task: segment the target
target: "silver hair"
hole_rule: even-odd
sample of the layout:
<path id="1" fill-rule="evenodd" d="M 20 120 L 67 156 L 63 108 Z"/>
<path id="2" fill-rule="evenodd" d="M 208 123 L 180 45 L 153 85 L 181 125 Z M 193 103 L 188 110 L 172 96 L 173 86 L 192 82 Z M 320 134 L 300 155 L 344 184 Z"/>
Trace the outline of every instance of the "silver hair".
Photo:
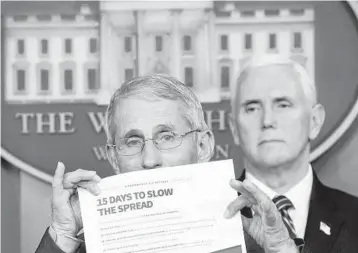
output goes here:
<path id="1" fill-rule="evenodd" d="M 107 143 L 113 144 L 115 139 L 116 124 L 114 119 L 116 110 L 120 100 L 131 97 L 138 97 L 150 101 L 154 101 L 162 99 L 177 101 L 181 104 L 181 109 L 185 118 L 193 129 L 205 130 L 209 129 L 204 119 L 204 115 L 202 107 L 194 92 L 184 84 L 175 78 L 167 75 L 157 74 L 134 78 L 134 79 L 124 82 L 115 92 L 112 96 L 106 112 L 106 124 L 105 126 L 107 138 Z"/>
<path id="2" fill-rule="evenodd" d="M 307 99 L 313 105 L 317 103 L 317 94 L 315 82 L 312 80 L 307 71 L 302 65 L 286 56 L 277 54 L 265 54 L 263 55 L 256 55 L 252 56 L 242 68 L 240 72 L 236 83 L 231 88 L 231 101 L 232 111 L 234 111 L 236 104 L 237 95 L 239 87 L 246 79 L 250 70 L 255 68 L 273 65 L 280 65 L 287 66 L 291 67 L 297 78 L 298 83 L 300 84 Z"/>

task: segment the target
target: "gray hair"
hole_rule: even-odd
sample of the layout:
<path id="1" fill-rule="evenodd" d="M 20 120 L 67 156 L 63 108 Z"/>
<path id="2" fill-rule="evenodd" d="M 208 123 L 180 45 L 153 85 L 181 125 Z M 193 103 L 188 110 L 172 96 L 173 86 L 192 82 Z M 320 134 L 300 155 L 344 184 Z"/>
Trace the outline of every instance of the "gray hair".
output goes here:
<path id="1" fill-rule="evenodd" d="M 204 115 L 202 107 L 198 99 L 191 89 L 175 78 L 167 75 L 157 74 L 153 75 L 138 77 L 123 83 L 121 87 L 117 89 L 111 98 L 106 114 L 106 126 L 105 126 L 107 138 L 107 143 L 113 144 L 115 137 L 116 125 L 114 120 L 115 112 L 120 100 L 131 97 L 139 97 L 151 101 L 155 101 L 159 99 L 163 99 L 177 101 L 181 104 L 184 117 L 192 128 L 202 130 L 207 130 L 208 127 L 204 119 Z"/>
<path id="2" fill-rule="evenodd" d="M 248 61 L 242 68 L 239 74 L 236 84 L 232 86 L 231 93 L 231 101 L 232 111 L 234 112 L 236 104 L 237 94 L 239 87 L 246 79 L 250 70 L 255 68 L 273 65 L 280 65 L 287 66 L 291 67 L 300 84 L 307 99 L 310 103 L 315 104 L 317 103 L 317 95 L 316 86 L 314 82 L 309 75 L 306 69 L 302 65 L 286 56 L 277 54 L 265 54 L 263 55 L 255 55 L 251 57 Z"/>

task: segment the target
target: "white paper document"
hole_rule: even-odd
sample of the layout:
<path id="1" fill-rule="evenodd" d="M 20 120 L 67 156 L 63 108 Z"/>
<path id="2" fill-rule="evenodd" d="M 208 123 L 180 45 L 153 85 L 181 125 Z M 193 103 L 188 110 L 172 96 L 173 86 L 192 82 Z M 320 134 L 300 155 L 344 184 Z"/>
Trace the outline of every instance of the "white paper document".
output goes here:
<path id="1" fill-rule="evenodd" d="M 79 195 L 87 253 L 152 253 L 156 252 L 193 253 L 221 252 L 240 253 L 245 253 L 246 250 L 240 213 L 230 219 L 226 219 L 222 216 L 228 204 L 237 197 L 237 193 L 229 185 L 230 179 L 235 178 L 232 160 L 220 161 L 126 173 L 102 179 L 99 185 L 102 191 L 100 196 L 95 196 L 83 189 L 79 189 Z"/>

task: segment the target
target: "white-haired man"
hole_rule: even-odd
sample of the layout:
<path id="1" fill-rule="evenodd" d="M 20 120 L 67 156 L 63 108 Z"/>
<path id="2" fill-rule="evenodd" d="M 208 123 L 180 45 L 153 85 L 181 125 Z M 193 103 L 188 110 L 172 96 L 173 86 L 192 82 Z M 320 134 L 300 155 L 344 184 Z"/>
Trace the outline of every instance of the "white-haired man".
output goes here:
<path id="1" fill-rule="evenodd" d="M 168 76 L 158 75 L 149 76 L 136 78 L 123 84 L 112 97 L 107 112 L 107 144 L 108 158 L 116 174 L 135 171 L 195 163 L 207 162 L 212 158 L 214 143 L 214 138 L 212 133 L 208 128 L 204 120 L 202 108 L 198 100 L 192 91 L 176 79 Z M 45 233 L 36 251 L 38 253 L 58 253 L 85 252 L 85 247 L 76 236 L 82 227 L 78 198 L 74 189 L 78 186 L 85 188 L 94 194 L 98 194 L 99 189 L 97 184 L 100 180 L 95 171 L 78 170 L 64 174 L 65 166 L 59 162 L 53 180 L 52 223 Z M 262 233 L 254 238 L 269 252 L 293 253 L 298 252 L 295 243 L 290 237 L 275 206 L 267 196 L 251 183 L 246 181 L 242 183 L 234 180 L 230 184 L 243 195 L 235 203 L 235 212 L 246 205 L 254 207 L 260 217 L 260 228 Z M 232 208 L 225 214 L 229 217 L 233 215 Z M 249 227 L 252 222 L 246 221 L 244 226 Z"/>
<path id="2" fill-rule="evenodd" d="M 232 100 L 232 114 L 230 124 L 235 143 L 241 147 L 244 157 L 245 170 L 240 179 L 247 179 L 253 183 L 271 198 L 279 210 L 292 238 L 305 238 L 305 252 L 344 252 L 349 253 L 358 251 L 358 199 L 343 192 L 326 187 L 319 181 L 310 164 L 310 141 L 316 138 L 319 133 L 325 117 L 324 107 L 318 103 L 315 84 L 301 65 L 287 58 L 276 55 L 262 55 L 253 57 L 241 71 L 234 90 Z M 234 213 L 237 203 L 233 202 L 232 207 Z M 256 230 L 253 224 L 250 229 Z"/>

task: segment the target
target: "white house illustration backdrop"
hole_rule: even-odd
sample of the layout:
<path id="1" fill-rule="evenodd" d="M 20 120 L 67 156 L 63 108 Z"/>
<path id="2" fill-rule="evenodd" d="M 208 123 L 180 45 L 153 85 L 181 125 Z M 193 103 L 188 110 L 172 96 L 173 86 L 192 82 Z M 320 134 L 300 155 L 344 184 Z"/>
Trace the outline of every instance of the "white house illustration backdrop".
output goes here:
<path id="1" fill-rule="evenodd" d="M 17 10 L 6 12 L 4 18 L 5 50 L 5 100 L 9 103 L 78 103 L 89 102 L 101 105 L 108 103 L 110 96 L 123 82 L 136 76 L 154 73 L 164 73 L 177 77 L 194 90 L 203 103 L 218 102 L 229 99 L 230 87 L 234 84 L 241 66 L 254 53 L 275 53 L 286 54 L 305 66 L 314 79 L 314 8 L 291 5 L 280 8 L 261 8 L 247 4 L 242 7 L 240 2 L 228 1 L 164 1 L 160 2 L 146 1 L 108 1 L 94 2 L 78 2 L 74 5 L 69 3 L 70 8 L 56 8 L 56 2 L 46 4 L 51 8 L 43 9 L 38 7 L 31 9 L 31 1 L 25 11 Z"/>

